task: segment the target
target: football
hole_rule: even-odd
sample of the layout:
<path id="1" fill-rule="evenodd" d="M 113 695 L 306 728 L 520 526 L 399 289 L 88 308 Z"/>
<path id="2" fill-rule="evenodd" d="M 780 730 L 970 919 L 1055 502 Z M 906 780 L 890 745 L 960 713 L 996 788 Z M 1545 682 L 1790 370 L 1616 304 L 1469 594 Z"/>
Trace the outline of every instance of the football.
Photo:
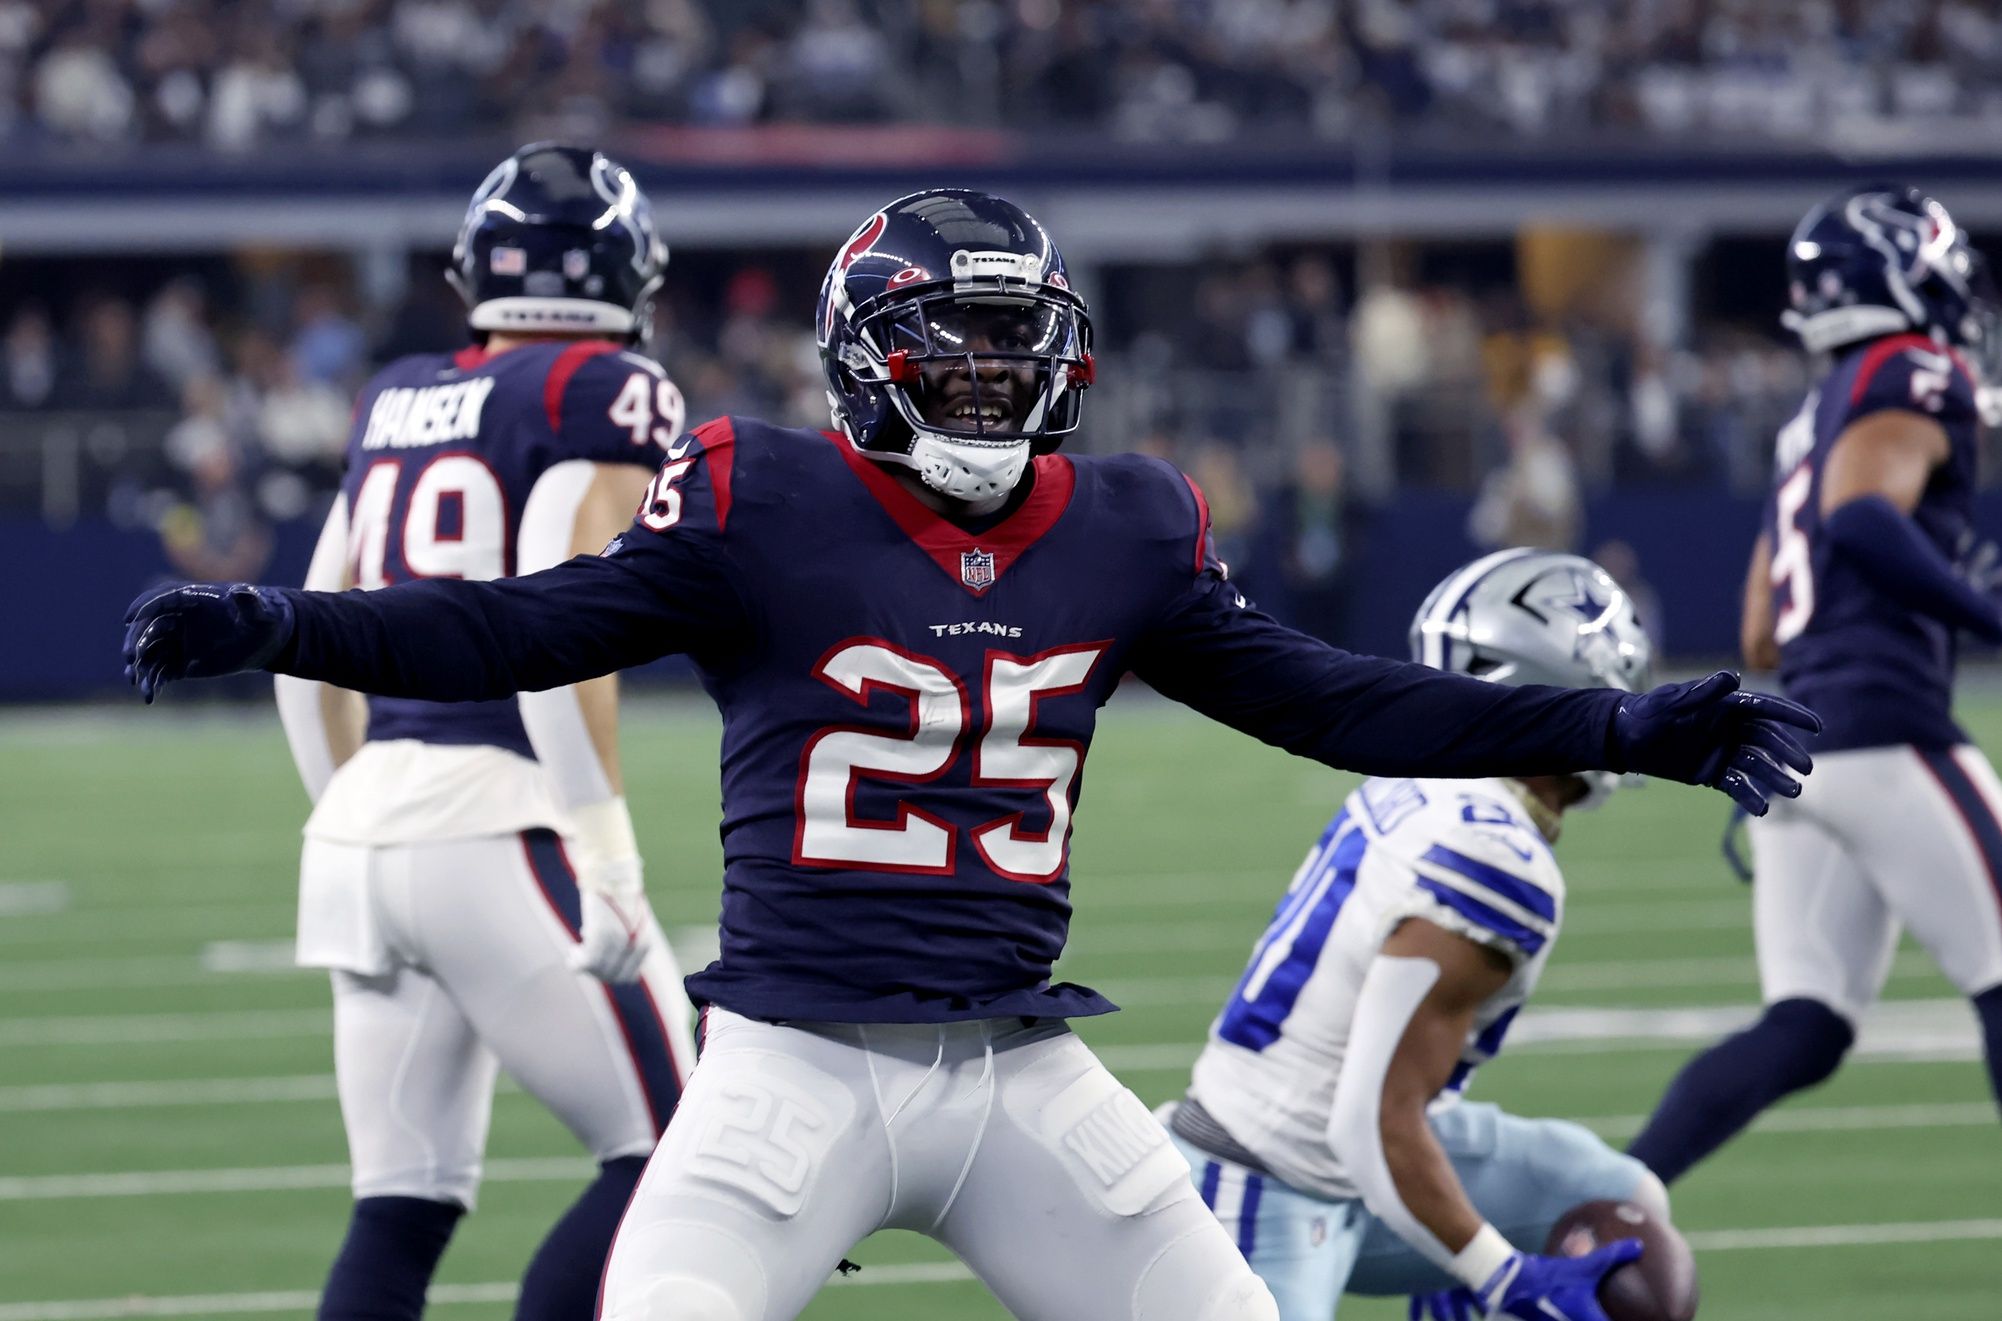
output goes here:
<path id="1" fill-rule="evenodd" d="M 1551 1255 L 1582 1256 L 1604 1245 L 1626 1238 L 1640 1239 L 1644 1248 L 1642 1256 L 1607 1273 L 1600 1287 L 1598 1298 L 1610 1321 L 1690 1321 L 1696 1315 L 1698 1300 L 1697 1272 L 1690 1247 L 1676 1229 L 1629 1202 L 1602 1200 L 1582 1204 L 1563 1215 L 1554 1226 L 1545 1249 Z"/>

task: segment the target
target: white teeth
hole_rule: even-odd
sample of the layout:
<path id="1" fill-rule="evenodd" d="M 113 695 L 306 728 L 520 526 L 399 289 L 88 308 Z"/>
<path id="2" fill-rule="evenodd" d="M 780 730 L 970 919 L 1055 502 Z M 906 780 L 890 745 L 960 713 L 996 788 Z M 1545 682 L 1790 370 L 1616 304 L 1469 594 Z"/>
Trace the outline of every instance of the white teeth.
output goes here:
<path id="1" fill-rule="evenodd" d="M 1004 406 L 993 404 L 983 405 L 976 410 L 972 404 L 963 404 L 950 411 L 949 416 L 957 420 L 971 420 L 977 417 L 984 421 L 991 422 L 1004 420 L 1008 414 Z"/>

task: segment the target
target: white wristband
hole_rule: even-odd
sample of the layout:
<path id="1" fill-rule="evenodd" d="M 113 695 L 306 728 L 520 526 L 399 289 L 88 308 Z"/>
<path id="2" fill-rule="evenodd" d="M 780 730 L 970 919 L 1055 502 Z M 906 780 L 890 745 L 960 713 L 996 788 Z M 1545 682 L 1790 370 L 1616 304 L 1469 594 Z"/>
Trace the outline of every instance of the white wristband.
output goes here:
<path id="1" fill-rule="evenodd" d="M 581 858 L 588 860 L 609 860 L 638 857 L 638 848 L 626 800 L 620 795 L 602 801 L 573 808 L 570 814 L 575 833 L 576 845 Z"/>
<path id="2" fill-rule="evenodd" d="M 1454 1255 L 1447 1267 L 1451 1274 L 1478 1294 L 1510 1258 L 1516 1254 L 1516 1249 L 1490 1224 L 1484 1223 L 1464 1248 Z"/>

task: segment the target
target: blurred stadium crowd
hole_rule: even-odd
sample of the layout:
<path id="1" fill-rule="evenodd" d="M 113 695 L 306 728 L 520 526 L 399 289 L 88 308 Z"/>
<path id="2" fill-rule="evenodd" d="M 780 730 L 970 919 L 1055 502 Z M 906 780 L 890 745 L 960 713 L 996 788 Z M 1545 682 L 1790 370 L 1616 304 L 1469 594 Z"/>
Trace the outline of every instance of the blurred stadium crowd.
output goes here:
<path id="1" fill-rule="evenodd" d="M 1585 316 L 1533 317 L 1510 279 L 1479 283 L 1457 266 L 1429 276 L 1425 254 L 1393 249 L 1388 275 L 1358 298 L 1348 286 L 1353 254 L 1307 249 L 1107 272 L 1097 311 L 1104 363 L 1082 444 L 1156 451 L 1185 465 L 1210 494 L 1223 553 L 1293 617 L 1337 623 L 1347 588 L 1346 549 L 1376 500 L 1392 489 L 1479 490 L 1469 529 L 1477 543 L 1579 546 L 1585 493 L 1612 484 L 1693 482 L 1757 485 L 1773 431 L 1797 405 L 1806 380 L 1800 354 L 1763 330 L 1721 323 L 1697 334 L 1697 347 L 1656 354 L 1619 326 Z M 464 342 L 462 311 L 438 275 L 442 254 L 414 257 L 406 294 L 391 308 L 366 309 L 342 260 L 262 253 L 198 277 L 148 265 L 122 282 L 51 286 L 49 299 L 15 297 L 0 332 L 0 426 L 14 441 L 75 450 L 71 513 L 108 514 L 121 525 L 158 527 L 170 561 L 192 578 L 250 578 L 267 560 L 274 523 L 318 515 L 337 480 L 353 394 L 380 361 Z M 702 252 L 681 281 L 672 262 L 650 347 L 670 368 L 697 418 L 734 412 L 823 427 L 828 417 L 809 314 L 821 253 L 731 258 Z M 0 504 L 26 514 L 48 498 L 47 465 L 0 483 Z M 1358 435 L 1380 435 L 1383 473 L 1356 458 Z"/>
<path id="2" fill-rule="evenodd" d="M 805 0 L 634 0 L 0 0 L 0 144 L 88 161 L 162 143 L 209 155 L 285 151 L 290 144 L 485 142 L 555 136 L 594 141 L 639 127 L 914 122 L 1037 131 L 1079 126 L 1125 140 L 1366 139 L 1374 128 L 1498 145 L 1586 131 L 1668 141 L 1830 132 L 1839 122 L 1951 131 L 2002 127 L 2002 6 L 1965 0 L 1615 0 Z M 1778 236 L 1730 240 L 1693 257 L 1689 305 L 1663 321 L 1640 242 L 1602 233 L 1522 233 L 1511 241 L 1280 243 L 1095 269 L 1089 279 L 1103 365 L 1081 444 L 1160 451 L 1192 471 L 1210 493 L 1225 554 L 1281 613 L 1334 632 L 1349 589 L 1351 551 L 1376 508 L 1413 489 L 1472 495 L 1471 541 L 1609 551 L 1582 543 L 1592 494 L 1675 482 L 1748 493 L 1763 484 L 1772 436 L 1801 400 L 1807 364 L 1774 322 L 1783 297 Z M 255 577 L 280 523 L 317 518 L 335 481 L 353 393 L 381 361 L 463 341 L 462 313 L 440 279 L 443 252 L 415 253 L 391 292 L 346 254 L 253 249 L 170 260 L 14 259 L 0 274 L 0 513 L 156 529 L 177 572 L 195 578 Z M 702 249 L 671 263 L 652 343 L 700 418 L 732 412 L 823 426 L 827 417 L 809 319 L 825 251 Z"/>
<path id="3" fill-rule="evenodd" d="M 0 4 L 0 140 L 116 143 L 190 140 L 229 150 L 275 140 L 441 136 L 510 125 L 520 137 L 589 132 L 619 120 L 728 126 L 787 120 L 854 122 L 913 120 L 1022 127 L 1083 125 L 1127 139 L 1216 139 L 1276 129 L 1339 137 L 1380 121 L 1458 131 L 1477 125 L 1533 134 L 1580 130 L 1823 132 L 1843 120 L 1986 123 L 2002 121 L 2002 13 L 1977 0 L 1353 0 L 807 0 L 637 0 L 7 0 Z"/>

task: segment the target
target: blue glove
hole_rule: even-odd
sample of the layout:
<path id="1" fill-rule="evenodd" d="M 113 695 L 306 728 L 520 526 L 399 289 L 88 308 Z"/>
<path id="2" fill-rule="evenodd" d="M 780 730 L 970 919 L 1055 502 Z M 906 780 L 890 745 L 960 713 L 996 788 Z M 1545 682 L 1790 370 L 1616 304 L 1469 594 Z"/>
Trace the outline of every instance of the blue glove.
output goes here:
<path id="1" fill-rule="evenodd" d="M 1408 1321 L 1482 1321 L 1478 1302 L 1470 1291 L 1463 1287 L 1421 1295 L 1415 1295 L 1409 1300 Z"/>
<path id="2" fill-rule="evenodd" d="M 1777 696 L 1739 691 L 1738 675 L 1721 670 L 1705 679 L 1660 687 L 1622 699 L 1615 712 L 1610 738 L 1622 769 L 1682 782 L 1719 788 L 1753 816 L 1764 816 L 1771 796 L 1798 797 L 1801 783 L 1787 769 L 1806 775 L 1812 768 L 1812 759 L 1788 728 L 1819 732 L 1821 721 L 1807 708 Z"/>
<path id="3" fill-rule="evenodd" d="M 1601 1281 L 1611 1269 L 1640 1257 L 1643 1243 L 1636 1239 L 1622 1239 L 1579 1258 L 1516 1253 L 1509 1257 L 1477 1294 L 1464 1288 L 1412 1297 L 1409 1313 L 1410 1321 L 1484 1321 L 1498 1317 L 1522 1318 L 1526 1321 L 1609 1321 L 1596 1296 Z"/>
<path id="4" fill-rule="evenodd" d="M 126 612 L 123 651 L 126 675 L 148 704 L 169 681 L 193 677 L 212 677 L 265 667 L 292 639 L 295 611 L 283 590 L 238 584 L 187 584 L 141 595 Z"/>

